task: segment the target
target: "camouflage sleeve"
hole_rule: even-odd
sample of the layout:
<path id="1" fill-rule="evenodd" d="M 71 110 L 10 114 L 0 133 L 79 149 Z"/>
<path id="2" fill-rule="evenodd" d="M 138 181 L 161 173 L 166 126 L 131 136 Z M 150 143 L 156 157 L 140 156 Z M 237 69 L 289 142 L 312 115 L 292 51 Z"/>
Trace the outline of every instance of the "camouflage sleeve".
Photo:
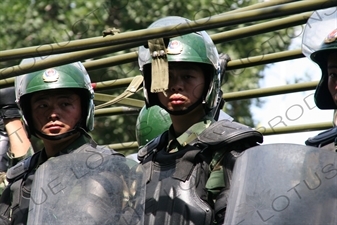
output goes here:
<path id="1" fill-rule="evenodd" d="M 18 157 L 14 157 L 14 156 L 10 151 L 10 149 L 7 153 L 9 160 L 9 168 L 14 166 L 19 162 L 28 157 L 33 155 L 34 153 L 32 146 L 31 148 L 30 146 L 26 154 L 22 156 Z"/>
<path id="2" fill-rule="evenodd" d="M 20 157 L 14 157 L 12 153 L 11 155 L 10 151 L 7 152 L 7 155 L 9 159 L 9 168 L 16 165 L 19 162 L 27 157 L 28 157 L 34 154 L 32 147 L 30 147 L 26 154 Z M 6 178 L 6 172 L 0 172 L 0 196 L 1 196 L 4 190 L 8 184 L 8 182 Z"/>
<path id="3" fill-rule="evenodd" d="M 142 165 L 138 164 L 136 161 L 128 159 L 127 163 L 130 168 L 130 172 L 126 178 L 126 186 L 124 186 L 124 198 L 126 201 L 124 204 L 123 213 L 119 223 L 122 225 L 135 225 L 140 223 L 143 219 L 145 199 L 145 181 L 143 178 L 143 174 Z"/>
<path id="4" fill-rule="evenodd" d="M 211 171 L 209 179 L 207 180 L 206 187 L 211 194 L 213 198 L 214 202 L 214 206 L 215 224 L 221 224 L 223 223 L 226 210 L 229 193 L 232 174 L 233 164 L 233 160 L 236 156 L 234 151 L 227 152 L 229 151 L 218 151 L 214 153 L 213 158 L 210 164 L 210 169 Z"/>
<path id="5" fill-rule="evenodd" d="M 4 172 L 0 172 L 0 196 L 1 196 L 4 190 L 8 184 L 7 180 L 6 179 L 6 173 Z"/>
<path id="6" fill-rule="evenodd" d="M 211 172 L 210 176 L 206 184 L 206 187 L 213 197 L 215 203 L 214 207 L 215 215 L 217 223 L 223 224 L 223 222 L 228 200 L 234 166 L 236 159 L 247 149 L 258 144 L 254 143 L 238 141 L 226 146 L 225 145 L 225 149 L 221 149 L 214 152 L 212 160 L 210 164 L 210 168 Z"/>
<path id="7" fill-rule="evenodd" d="M 206 186 L 206 187 L 209 193 L 210 192 L 214 199 L 216 198 L 222 189 L 226 186 L 224 174 L 224 167 L 222 162 L 224 156 L 223 151 L 216 151 L 213 155 L 212 160 L 210 164 L 210 172 L 211 170 L 210 176 L 207 181 Z"/>

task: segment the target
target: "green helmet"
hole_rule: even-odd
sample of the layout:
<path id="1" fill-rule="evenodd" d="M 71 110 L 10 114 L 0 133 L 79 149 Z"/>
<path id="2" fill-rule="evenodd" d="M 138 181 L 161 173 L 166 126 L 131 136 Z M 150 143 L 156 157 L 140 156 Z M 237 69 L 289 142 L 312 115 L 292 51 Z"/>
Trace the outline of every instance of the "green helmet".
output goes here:
<path id="1" fill-rule="evenodd" d="M 81 123 L 78 125 L 86 131 L 90 131 L 93 129 L 94 121 L 94 102 L 93 104 L 94 93 L 89 75 L 81 62 L 78 62 L 55 67 L 34 72 L 21 76 L 15 81 L 16 95 L 16 101 L 21 109 L 25 121 L 31 134 L 36 135 L 36 130 L 33 125 L 31 115 L 30 99 L 33 94 L 40 91 L 55 89 L 73 89 L 77 91 L 81 97 L 81 100 L 83 116 Z"/>
<path id="2" fill-rule="evenodd" d="M 334 102 L 328 89 L 327 61 L 328 53 L 337 50 L 337 29 L 336 22 L 337 14 L 336 7 L 329 8 L 318 10 L 312 13 L 312 14 L 308 20 L 303 33 L 302 44 L 302 53 L 316 63 L 320 67 L 321 71 L 321 78 L 314 95 L 315 102 L 318 108 L 323 109 L 335 109 L 336 107 Z"/>
<path id="3" fill-rule="evenodd" d="M 206 68 L 205 80 L 208 81 L 208 85 L 206 85 L 204 93 L 203 100 L 208 111 L 212 109 L 216 106 L 219 99 L 218 96 L 221 84 L 219 57 L 217 50 L 210 36 L 204 31 L 194 32 L 179 36 L 172 37 L 168 39 L 164 38 L 165 44 L 167 44 L 165 56 L 168 62 L 186 62 L 199 63 L 202 68 Z M 156 93 L 150 93 L 152 80 L 150 68 L 152 60 L 156 57 L 157 53 L 153 51 L 152 57 L 149 48 L 145 46 L 141 46 L 139 49 L 139 55 L 138 60 L 140 69 L 143 73 L 144 79 L 143 88 L 144 86 L 144 96 L 148 107 L 155 105 L 160 105 L 158 98 Z M 190 20 L 180 17 L 172 16 L 159 19 L 148 27 L 151 28 L 173 25 L 177 25 L 191 22 Z"/>
<path id="4" fill-rule="evenodd" d="M 329 54 L 329 53 L 334 51 L 337 52 L 337 29 L 335 29 L 326 37 L 324 41 L 319 50 L 311 54 L 311 59 L 318 64 L 322 72 L 322 76 L 320 81 L 316 89 L 314 97 L 317 107 L 321 109 L 336 109 L 337 107 L 328 89 L 328 77 L 329 77 L 327 73 L 327 58 Z"/>
<path id="5" fill-rule="evenodd" d="M 165 131 L 168 130 L 171 124 L 171 119 L 169 114 L 163 109 L 158 106 L 154 106 L 147 109 L 145 105 L 141 110 L 137 118 L 136 129 L 136 137 L 139 147 L 140 148 L 147 144 L 148 142 L 156 137 Z"/>

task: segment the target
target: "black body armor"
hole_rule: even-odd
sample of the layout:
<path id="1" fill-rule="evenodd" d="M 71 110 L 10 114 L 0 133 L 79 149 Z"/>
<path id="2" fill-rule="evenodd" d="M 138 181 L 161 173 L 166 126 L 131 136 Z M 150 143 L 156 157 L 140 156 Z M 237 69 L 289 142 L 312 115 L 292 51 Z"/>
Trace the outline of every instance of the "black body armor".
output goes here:
<path id="1" fill-rule="evenodd" d="M 305 142 L 306 145 L 330 150 L 332 151 L 336 151 L 337 150 L 336 146 L 337 128 L 337 127 L 334 127 L 332 128 L 322 132 L 315 136 L 307 139 Z"/>
<path id="2" fill-rule="evenodd" d="M 30 199 L 31 195 L 31 189 L 35 174 L 38 164 L 39 157 L 42 152 L 38 151 L 33 155 L 25 159 L 9 169 L 7 172 L 7 179 L 10 183 L 2 194 L 0 202 L 0 224 L 22 225 L 26 224 L 29 210 Z M 110 154 L 122 156 L 121 154 L 116 152 L 111 149 L 106 148 L 99 146 L 92 146 L 91 144 L 87 143 L 78 148 L 70 153 L 68 154 L 75 154 L 78 152 L 84 152 L 89 151 L 94 152 L 96 151 L 103 154 Z M 6 218 L 12 218 L 9 220 Z"/>
<path id="3" fill-rule="evenodd" d="M 262 136 L 259 132 L 241 124 L 225 120 L 214 123 L 200 134 L 197 138 L 186 145 L 183 149 L 173 153 L 169 153 L 165 150 L 168 142 L 168 132 L 164 133 L 150 142 L 138 152 L 138 158 L 143 165 L 147 178 L 145 212 L 145 224 L 152 225 L 157 225 L 162 224 L 169 225 L 184 224 L 195 225 L 206 225 L 213 224 L 218 212 L 223 212 L 226 207 L 228 194 L 221 193 L 217 196 L 212 196 L 206 188 L 206 184 L 209 178 L 213 168 L 218 162 L 214 163 L 214 154 L 221 153 L 220 161 L 227 165 L 222 165 L 224 170 L 219 182 L 224 184 L 223 188 L 225 192 L 229 190 L 231 173 L 234 164 L 233 162 L 237 156 L 233 151 L 240 153 L 242 151 L 252 146 L 255 146 L 263 140 Z M 217 202 L 222 204 L 217 206 Z"/>

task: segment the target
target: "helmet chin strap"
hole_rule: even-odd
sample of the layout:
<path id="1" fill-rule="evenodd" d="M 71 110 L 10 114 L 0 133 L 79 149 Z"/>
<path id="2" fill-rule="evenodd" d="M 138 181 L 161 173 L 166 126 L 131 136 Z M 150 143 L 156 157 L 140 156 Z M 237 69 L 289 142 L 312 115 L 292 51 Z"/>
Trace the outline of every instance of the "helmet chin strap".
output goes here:
<path id="1" fill-rule="evenodd" d="M 185 110 L 173 111 L 169 110 L 160 103 L 160 105 L 159 106 L 167 111 L 169 114 L 174 115 L 184 115 L 192 111 L 193 110 L 203 102 L 202 98 L 199 99 L 199 100 L 190 106 Z"/>
<path id="2" fill-rule="evenodd" d="M 84 129 L 79 126 L 80 123 L 79 123 L 75 125 L 74 128 L 67 132 L 62 134 L 56 135 L 47 135 L 39 131 L 34 128 L 34 131 L 36 135 L 42 137 L 40 138 L 51 140 L 53 141 L 60 140 L 67 137 L 71 136 L 79 132 L 81 133 L 85 132 Z"/>

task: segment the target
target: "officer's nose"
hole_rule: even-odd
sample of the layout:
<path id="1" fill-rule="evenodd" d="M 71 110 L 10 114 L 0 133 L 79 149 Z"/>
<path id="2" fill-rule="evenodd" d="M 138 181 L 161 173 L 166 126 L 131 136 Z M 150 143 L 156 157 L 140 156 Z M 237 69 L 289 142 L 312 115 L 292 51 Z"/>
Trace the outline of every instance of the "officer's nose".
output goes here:
<path id="1" fill-rule="evenodd" d="M 171 91 L 176 92 L 183 90 L 183 83 L 182 79 L 178 76 L 171 76 L 169 80 L 169 87 Z"/>
<path id="2" fill-rule="evenodd" d="M 59 118 L 58 114 L 54 113 L 52 113 L 49 117 L 49 118 L 51 121 L 55 121 Z"/>
<path id="3" fill-rule="evenodd" d="M 48 119 L 52 121 L 55 121 L 59 119 L 59 111 L 58 107 L 54 107 L 56 106 L 52 107 L 51 107 L 48 113 Z"/>

